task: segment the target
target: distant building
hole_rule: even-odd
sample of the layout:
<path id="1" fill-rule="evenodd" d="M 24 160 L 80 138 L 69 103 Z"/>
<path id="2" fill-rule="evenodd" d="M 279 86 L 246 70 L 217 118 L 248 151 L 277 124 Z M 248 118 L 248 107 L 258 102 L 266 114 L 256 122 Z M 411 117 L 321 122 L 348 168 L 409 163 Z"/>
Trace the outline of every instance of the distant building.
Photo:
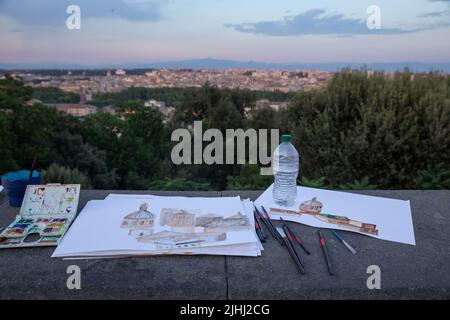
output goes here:
<path id="1" fill-rule="evenodd" d="M 256 101 L 256 107 L 257 109 L 270 108 L 277 111 L 281 109 L 285 108 L 289 105 L 288 104 L 287 102 L 283 102 L 271 101 L 267 99 L 263 99 Z"/>
<path id="2" fill-rule="evenodd" d="M 90 93 L 89 93 L 85 95 L 85 101 L 88 102 L 92 101 L 93 99 L 93 95 Z"/>
<path id="3" fill-rule="evenodd" d="M 47 107 L 55 109 L 60 112 L 63 112 L 71 115 L 75 117 L 85 117 L 96 113 L 97 111 L 97 107 L 91 105 L 77 104 L 46 104 Z"/>
<path id="4" fill-rule="evenodd" d="M 37 104 L 42 104 L 42 101 L 38 99 L 32 99 L 28 101 L 27 104 L 29 106 L 31 106 Z"/>
<path id="5" fill-rule="evenodd" d="M 126 71 L 123 69 L 117 69 L 115 72 L 116 75 L 119 76 L 124 76 L 126 75 Z"/>
<path id="6" fill-rule="evenodd" d="M 161 101 L 153 100 L 155 99 L 151 99 L 145 102 L 145 107 L 150 107 L 165 108 L 165 102 Z"/>
<path id="7" fill-rule="evenodd" d="M 170 122 L 173 118 L 175 112 L 175 108 L 173 107 L 164 107 L 159 109 L 159 111 L 164 115 L 164 119 L 163 122 L 168 123 L 166 122 Z"/>
<path id="8" fill-rule="evenodd" d="M 151 70 L 153 71 L 146 72 L 145 75 L 147 77 L 154 77 L 160 74 L 159 73 L 157 70 Z"/>
<path id="9" fill-rule="evenodd" d="M 109 114 L 114 115 L 116 114 L 116 110 L 115 109 L 112 105 L 107 105 L 109 106 L 102 107 L 101 110 L 102 111 Z"/>

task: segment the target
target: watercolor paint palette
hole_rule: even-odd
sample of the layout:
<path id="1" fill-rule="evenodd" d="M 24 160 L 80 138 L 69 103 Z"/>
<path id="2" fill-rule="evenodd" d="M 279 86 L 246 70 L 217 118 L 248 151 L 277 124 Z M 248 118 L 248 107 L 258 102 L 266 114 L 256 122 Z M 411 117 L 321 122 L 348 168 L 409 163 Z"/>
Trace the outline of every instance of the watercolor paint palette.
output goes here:
<path id="1" fill-rule="evenodd" d="M 27 187 L 20 213 L 13 222 L 7 227 L 3 231 L 0 235 L 0 249 L 5 248 L 30 247 L 43 246 L 57 246 L 60 240 L 65 233 L 76 216 L 78 206 L 80 190 L 80 185 L 68 185 L 51 184 L 47 185 L 32 185 Z"/>

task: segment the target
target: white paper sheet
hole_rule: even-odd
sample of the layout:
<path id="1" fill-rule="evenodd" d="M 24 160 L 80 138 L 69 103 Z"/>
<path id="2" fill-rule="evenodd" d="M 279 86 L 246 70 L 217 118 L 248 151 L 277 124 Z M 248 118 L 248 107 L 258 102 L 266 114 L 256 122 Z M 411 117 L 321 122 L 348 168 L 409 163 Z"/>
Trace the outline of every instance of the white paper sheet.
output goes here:
<path id="1" fill-rule="evenodd" d="M 145 195 L 125 194 L 110 194 L 104 199 L 106 200 L 114 198 L 126 198 L 145 199 L 149 199 L 157 197 L 159 196 L 154 195 Z M 249 199 L 243 199 L 242 202 L 244 209 L 249 217 L 252 217 L 253 213 L 253 202 Z M 257 234 L 255 229 L 253 228 L 253 229 L 259 250 L 264 250 L 261 242 Z M 252 226 L 254 227 L 255 225 L 254 219 L 250 219 L 251 221 Z"/>
<path id="2" fill-rule="evenodd" d="M 122 194 L 110 194 L 104 199 L 106 200 L 116 198 L 126 198 L 145 199 L 149 199 L 154 198 L 159 196 L 151 195 L 144 195 Z M 251 217 L 253 214 L 253 202 L 249 199 L 244 199 L 243 201 L 242 199 L 242 204 L 247 213 L 247 215 Z M 257 235 L 256 230 L 253 228 L 254 230 L 256 240 L 257 238 L 258 247 L 263 251 L 263 247 L 261 242 L 258 236 Z M 256 226 L 255 225 L 254 219 L 250 219 L 253 227 Z"/>
<path id="3" fill-rule="evenodd" d="M 356 232 L 380 239 L 413 245 L 416 245 L 410 203 L 409 201 L 399 200 L 326 190 L 298 187 L 298 191 L 297 200 L 294 206 L 287 208 L 283 208 L 275 204 L 273 200 L 273 184 L 254 202 L 258 207 L 263 206 L 268 210 L 272 208 L 276 209 L 270 211 L 271 218 L 275 220 L 280 220 L 280 217 L 288 221 L 296 222 L 315 227 L 332 229 Z M 345 225 L 339 225 L 323 221 L 324 219 L 323 214 L 342 216 L 354 221 L 375 225 L 378 234 L 371 234 L 367 232 L 362 232 Z M 309 202 L 316 197 L 316 201 L 313 205 L 318 203 L 322 205 L 320 216 L 312 214 L 300 214 L 300 206 L 305 203 L 307 209 Z M 292 214 L 280 213 L 277 209 L 287 209 L 298 214 Z"/>
<path id="4" fill-rule="evenodd" d="M 88 258 L 94 256 L 102 257 L 159 254 L 206 254 L 229 255 L 257 256 L 261 254 L 262 246 L 257 238 L 254 228 L 253 212 L 247 213 L 247 208 L 251 206 L 251 202 L 241 202 L 240 197 L 230 198 L 201 198 L 165 197 L 140 195 L 136 196 L 130 195 L 108 196 L 105 200 L 94 200 L 88 202 L 54 253 L 52 257 L 63 257 Z M 152 241 L 141 242 L 137 240 L 149 236 L 153 239 L 153 235 L 161 232 L 170 232 L 194 234 L 202 236 L 202 232 L 215 235 L 220 234 L 219 238 L 226 233 L 226 239 L 209 239 L 186 248 L 174 247 L 173 243 L 156 244 Z M 144 203 L 149 203 L 148 211 L 155 216 L 151 234 L 131 234 L 134 230 L 123 228 L 124 218 L 133 212 L 140 211 L 139 207 Z M 165 221 L 162 212 L 166 212 L 166 216 L 173 217 L 167 209 L 186 210 L 186 217 L 190 219 L 188 226 L 176 227 L 164 225 Z M 208 223 L 215 216 L 220 226 L 211 227 Z M 199 227 L 198 224 L 206 223 L 202 220 L 198 220 L 199 217 L 207 220 L 208 227 Z M 247 221 L 245 226 L 235 226 L 236 223 L 241 223 Z M 191 226 L 194 220 L 197 227 Z M 215 215 L 208 217 L 211 213 Z"/>

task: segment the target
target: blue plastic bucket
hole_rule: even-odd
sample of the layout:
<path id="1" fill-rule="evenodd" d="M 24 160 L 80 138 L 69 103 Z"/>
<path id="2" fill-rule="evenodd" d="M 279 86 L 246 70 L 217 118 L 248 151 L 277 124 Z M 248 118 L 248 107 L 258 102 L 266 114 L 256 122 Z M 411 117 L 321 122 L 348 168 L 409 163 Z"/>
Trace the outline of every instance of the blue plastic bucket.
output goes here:
<path id="1" fill-rule="evenodd" d="M 38 171 L 34 171 L 31 179 L 29 178 L 30 170 L 20 170 L 22 171 L 11 172 L 6 174 L 2 176 L 1 181 L 4 188 L 9 201 L 10 206 L 15 207 L 21 207 L 27 186 L 30 185 L 40 185 L 41 181 L 40 173 Z"/>

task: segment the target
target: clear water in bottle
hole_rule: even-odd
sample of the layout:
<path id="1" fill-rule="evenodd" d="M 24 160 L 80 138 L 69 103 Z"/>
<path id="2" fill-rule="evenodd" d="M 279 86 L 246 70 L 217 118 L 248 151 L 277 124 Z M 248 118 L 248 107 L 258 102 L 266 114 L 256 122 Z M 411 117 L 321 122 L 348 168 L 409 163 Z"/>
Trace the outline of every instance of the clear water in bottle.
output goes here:
<path id="1" fill-rule="evenodd" d="M 297 180 L 299 172 L 299 155 L 296 149 L 291 143 L 291 135 L 284 135 L 281 139 L 281 143 L 275 151 L 273 158 L 273 169 L 275 178 L 275 182 L 273 192 L 273 197 L 276 204 L 282 206 L 288 207 L 294 205 L 297 195 Z"/>

